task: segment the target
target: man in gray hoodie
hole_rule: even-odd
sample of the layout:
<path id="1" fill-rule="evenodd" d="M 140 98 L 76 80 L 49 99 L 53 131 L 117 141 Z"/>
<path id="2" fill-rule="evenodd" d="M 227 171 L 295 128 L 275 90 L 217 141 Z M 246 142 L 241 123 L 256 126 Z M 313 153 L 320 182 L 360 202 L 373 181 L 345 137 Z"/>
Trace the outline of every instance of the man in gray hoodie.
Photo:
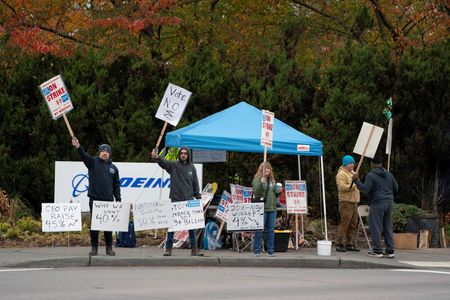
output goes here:
<path id="1" fill-rule="evenodd" d="M 188 149 L 182 147 L 179 151 L 177 161 L 168 161 L 161 156 L 158 156 L 157 150 L 153 149 L 151 156 L 157 162 L 159 166 L 167 171 L 171 177 L 171 184 L 169 196 L 172 202 L 178 202 L 195 199 L 201 199 L 201 196 L 197 174 L 195 167 L 190 161 L 190 158 Z M 196 230 L 189 230 L 189 237 L 191 244 L 191 256 L 203 256 L 198 250 L 196 243 Z M 174 232 L 168 232 L 166 242 L 164 256 L 171 256 L 171 254 L 173 243 Z"/>
<path id="2" fill-rule="evenodd" d="M 354 182 L 362 193 L 368 194 L 368 203 L 370 208 L 369 215 L 369 228 L 370 228 L 373 250 L 368 253 L 369 256 L 380 257 L 394 258 L 394 246 L 393 235 L 392 216 L 394 201 L 394 195 L 398 190 L 398 185 L 393 175 L 388 171 L 382 167 L 381 156 L 375 155 L 371 162 L 372 169 L 367 175 L 364 184 L 360 181 L 357 174 L 353 175 Z M 384 253 L 381 244 L 381 233 L 384 233 L 385 245 L 385 249 Z"/>

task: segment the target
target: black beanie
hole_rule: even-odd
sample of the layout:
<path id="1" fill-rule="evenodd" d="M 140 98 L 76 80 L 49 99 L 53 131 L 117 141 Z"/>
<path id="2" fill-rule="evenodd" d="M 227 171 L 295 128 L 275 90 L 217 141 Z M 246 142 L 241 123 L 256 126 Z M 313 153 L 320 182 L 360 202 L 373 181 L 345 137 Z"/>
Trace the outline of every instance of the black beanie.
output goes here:
<path id="1" fill-rule="evenodd" d="M 112 152 L 111 147 L 107 144 L 103 144 L 101 145 L 100 145 L 98 149 L 98 153 L 103 152 L 101 151 L 105 151 L 109 152 L 110 156 L 112 156 Z"/>
<path id="2" fill-rule="evenodd" d="M 381 155 L 377 154 L 372 158 L 371 163 L 375 165 L 382 165 L 382 160 Z"/>

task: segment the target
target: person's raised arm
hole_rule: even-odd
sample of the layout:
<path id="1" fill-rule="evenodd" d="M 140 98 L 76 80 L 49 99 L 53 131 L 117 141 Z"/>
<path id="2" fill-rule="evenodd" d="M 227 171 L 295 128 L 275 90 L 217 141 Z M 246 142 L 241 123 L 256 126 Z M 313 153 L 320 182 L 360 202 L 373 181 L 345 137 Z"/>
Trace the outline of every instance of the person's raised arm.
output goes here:
<path id="1" fill-rule="evenodd" d="M 158 156 L 157 149 L 153 149 L 151 153 L 151 158 L 157 162 L 160 167 L 164 169 L 170 174 L 172 170 L 172 164 L 167 161 L 164 157 L 160 156 Z"/>
<path id="2" fill-rule="evenodd" d="M 73 136 L 72 141 L 72 145 L 76 148 L 79 155 L 81 159 L 84 163 L 85 165 L 88 169 L 92 167 L 94 163 L 94 158 L 87 153 L 86 152 L 83 147 L 79 142 L 77 138 Z"/>

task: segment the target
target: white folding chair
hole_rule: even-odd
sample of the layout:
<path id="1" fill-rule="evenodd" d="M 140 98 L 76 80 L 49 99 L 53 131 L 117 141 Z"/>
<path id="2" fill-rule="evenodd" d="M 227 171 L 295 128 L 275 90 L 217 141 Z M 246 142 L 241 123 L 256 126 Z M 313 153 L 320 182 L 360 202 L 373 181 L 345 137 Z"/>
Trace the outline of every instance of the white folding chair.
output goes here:
<path id="1" fill-rule="evenodd" d="M 355 245 L 357 245 L 359 233 L 360 229 L 362 229 L 368 246 L 370 251 L 372 250 L 368 237 L 366 230 L 366 229 L 370 229 L 368 225 L 364 225 L 363 218 L 363 217 L 368 218 L 370 209 L 368 205 L 360 205 L 358 207 L 359 223 L 356 238 Z"/>

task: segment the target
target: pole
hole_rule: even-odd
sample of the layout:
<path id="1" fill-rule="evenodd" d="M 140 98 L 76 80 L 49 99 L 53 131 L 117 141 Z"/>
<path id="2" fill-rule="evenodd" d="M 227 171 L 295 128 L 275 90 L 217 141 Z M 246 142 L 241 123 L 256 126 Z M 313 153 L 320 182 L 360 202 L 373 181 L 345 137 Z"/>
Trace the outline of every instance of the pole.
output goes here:
<path id="1" fill-rule="evenodd" d="M 165 131 L 167 127 L 168 122 L 166 121 L 164 124 L 164 125 L 160 133 L 158 140 L 157 141 L 156 148 L 157 150 L 159 146 Z"/>
<path id="2" fill-rule="evenodd" d="M 63 118 L 67 127 L 68 130 L 71 137 L 73 138 L 75 137 L 69 122 L 66 115 L 67 114 L 63 114 Z"/>

